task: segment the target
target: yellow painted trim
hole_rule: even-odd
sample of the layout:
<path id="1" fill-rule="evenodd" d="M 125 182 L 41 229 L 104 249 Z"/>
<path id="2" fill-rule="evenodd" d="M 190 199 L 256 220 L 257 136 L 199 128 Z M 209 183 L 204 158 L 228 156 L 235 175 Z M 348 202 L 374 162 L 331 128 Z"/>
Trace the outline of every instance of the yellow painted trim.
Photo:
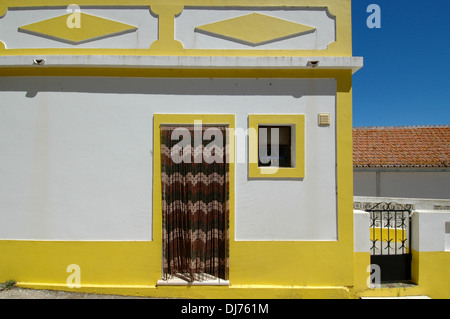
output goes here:
<path id="1" fill-rule="evenodd" d="M 276 40 L 304 34 L 316 30 L 316 28 L 258 13 L 252 13 L 243 16 L 231 18 L 201 26 L 195 28 L 196 31 L 200 31 L 209 35 L 222 37 L 228 39 L 236 40 L 251 45 L 259 45 Z M 265 27 L 270 27 L 270 32 L 266 31 Z"/>
<path id="2" fill-rule="evenodd" d="M 87 14 L 80 12 L 79 16 L 83 23 L 83 27 L 70 29 L 67 25 L 67 20 L 72 14 L 67 14 L 26 25 L 19 27 L 19 31 L 25 32 L 39 36 L 44 36 L 70 42 L 74 44 L 114 35 L 137 30 L 137 27 L 116 21 Z"/>
<path id="3" fill-rule="evenodd" d="M 450 299 L 450 255 L 450 251 L 417 251 L 413 249 L 412 252 L 412 279 L 422 290 L 424 295 L 427 295 L 434 299 Z"/>
<path id="4" fill-rule="evenodd" d="M 6 14 L 8 10 L 8 5 L 6 3 L 2 3 L 1 5 L 0 3 L 0 18 L 3 18 Z"/>
<path id="5" fill-rule="evenodd" d="M 116 7 L 126 6 L 137 7 L 148 6 L 159 18 L 159 38 L 152 44 L 148 50 L 133 50 L 134 55 L 177 55 L 200 56 L 320 56 L 352 56 L 351 18 L 351 0 L 305 0 L 299 5 L 298 0 L 286 0 L 282 2 L 271 0 L 262 3 L 258 0 L 173 0 L 169 1 L 159 0 L 119 0 L 109 1 L 107 6 L 103 0 L 80 0 L 76 2 L 81 8 L 91 6 Z M 329 15 L 336 17 L 336 41 L 330 44 L 327 50 L 257 50 L 253 49 L 243 50 L 185 50 L 180 42 L 175 39 L 174 28 L 175 17 L 181 12 L 184 7 L 226 8 L 235 7 L 242 7 L 246 8 L 253 7 L 257 10 L 259 8 L 277 7 L 284 8 L 288 7 L 303 8 L 327 8 Z M 23 8 L 68 7 L 73 1 L 63 0 L 42 0 L 38 1 L 32 0 L 4 0 L 0 7 L 0 16 L 7 14 L 8 7 Z M 39 49 L 40 54 L 56 54 L 61 55 L 86 54 L 84 49 Z M 35 49 L 5 49 L 0 47 L 1 55 L 25 55 L 38 53 Z M 110 50 L 102 49 L 92 49 L 97 54 L 110 54 L 125 55 L 131 50 L 117 49 Z"/>
<path id="6" fill-rule="evenodd" d="M 371 259 L 370 252 L 355 252 L 354 257 L 354 266 L 355 264 L 354 273 L 354 290 L 356 294 L 360 292 L 368 289 L 367 282 L 370 274 L 367 270 L 371 263 Z"/>
<path id="7" fill-rule="evenodd" d="M 67 272 L 67 267 L 72 264 L 78 265 L 81 270 L 81 284 L 88 286 L 107 286 L 136 285 L 154 286 L 159 278 L 161 266 L 157 259 L 161 255 L 161 251 L 155 243 L 149 241 L 135 242 L 91 241 L 50 241 L 0 240 L 0 249 L 2 256 L 0 267 L 0 283 L 10 279 L 18 282 L 41 283 L 51 286 L 67 287 L 67 278 L 71 274 Z"/>
<path id="8" fill-rule="evenodd" d="M 305 115 L 287 114 L 283 115 L 277 114 L 264 115 L 250 114 L 248 119 L 249 123 L 249 178 L 305 178 Z M 266 124 L 270 125 L 277 124 L 281 124 L 294 125 L 295 139 L 295 166 L 291 168 L 273 167 L 258 167 L 258 149 L 259 141 L 257 132 L 260 125 L 264 125 Z"/>
<path id="9" fill-rule="evenodd" d="M 181 42 L 175 40 L 175 16 L 181 13 L 183 9 L 183 5 L 151 5 L 151 11 L 158 15 L 159 21 L 158 36 L 158 40 L 151 44 L 150 49 L 158 51 L 175 51 L 175 52 L 183 50 L 183 46 Z"/>
<path id="10" fill-rule="evenodd" d="M 352 116 L 352 71 L 345 71 L 339 72 L 332 78 L 336 78 L 337 82 L 336 113 L 336 160 L 337 166 L 336 170 L 337 178 L 338 221 L 339 237 L 339 241 L 348 241 L 347 244 L 353 252 L 353 166 L 353 133 L 352 129 L 353 125 Z"/>

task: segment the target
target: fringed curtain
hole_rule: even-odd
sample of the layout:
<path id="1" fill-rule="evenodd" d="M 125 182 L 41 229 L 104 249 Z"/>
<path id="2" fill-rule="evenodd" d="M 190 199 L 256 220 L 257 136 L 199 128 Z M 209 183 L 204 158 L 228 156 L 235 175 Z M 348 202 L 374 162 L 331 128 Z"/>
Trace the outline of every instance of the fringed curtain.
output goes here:
<path id="1" fill-rule="evenodd" d="M 228 164 L 226 160 L 227 142 L 225 126 L 203 126 L 199 128 L 192 126 L 161 126 L 162 179 L 163 241 L 163 278 L 168 279 L 175 275 L 183 277 L 189 281 L 201 280 L 208 274 L 223 279 L 228 279 L 228 224 L 229 206 L 228 201 L 229 185 Z"/>

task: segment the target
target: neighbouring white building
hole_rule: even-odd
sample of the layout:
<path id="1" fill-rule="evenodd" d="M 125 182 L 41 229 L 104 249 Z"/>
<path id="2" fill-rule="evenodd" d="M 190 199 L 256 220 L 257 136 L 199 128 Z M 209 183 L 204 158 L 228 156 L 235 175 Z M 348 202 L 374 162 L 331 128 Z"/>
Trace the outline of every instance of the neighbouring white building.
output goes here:
<path id="1" fill-rule="evenodd" d="M 442 199 L 450 199 L 450 126 L 409 126 L 405 127 L 375 127 L 353 128 L 353 134 L 354 196 L 360 196 L 421 198 Z"/>

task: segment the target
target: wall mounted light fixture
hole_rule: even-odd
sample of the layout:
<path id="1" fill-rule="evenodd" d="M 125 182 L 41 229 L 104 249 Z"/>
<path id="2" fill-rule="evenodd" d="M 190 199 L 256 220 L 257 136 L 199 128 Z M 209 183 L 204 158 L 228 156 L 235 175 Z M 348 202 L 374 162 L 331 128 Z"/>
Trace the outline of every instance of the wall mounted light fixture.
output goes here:
<path id="1" fill-rule="evenodd" d="M 319 61 L 308 61 L 307 65 L 314 68 L 315 66 L 316 68 L 319 64 Z"/>
<path id="2" fill-rule="evenodd" d="M 46 60 L 44 59 L 33 59 L 33 65 L 39 65 L 41 66 L 45 64 Z"/>

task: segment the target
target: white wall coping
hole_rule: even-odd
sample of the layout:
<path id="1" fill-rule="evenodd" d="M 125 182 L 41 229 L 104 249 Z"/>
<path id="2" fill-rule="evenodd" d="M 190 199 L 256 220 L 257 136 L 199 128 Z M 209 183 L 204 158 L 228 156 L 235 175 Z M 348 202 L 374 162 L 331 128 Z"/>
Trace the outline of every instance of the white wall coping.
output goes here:
<path id="1" fill-rule="evenodd" d="M 412 227 L 412 237 L 411 248 L 419 252 L 441 252 L 445 251 L 450 253 L 450 210 L 434 210 L 420 209 L 413 211 L 411 227 Z M 358 210 L 354 210 L 354 252 L 370 252 L 371 243 L 370 238 L 370 217 L 368 212 Z"/>
<path id="2" fill-rule="evenodd" d="M 218 56 L 157 56 L 123 55 L 24 55 L 0 56 L 0 67 L 106 67 L 149 68 L 164 68 L 203 69 L 207 68 L 222 69 L 335 69 L 350 70 L 354 73 L 363 67 L 363 57 L 270 57 L 248 56 L 244 57 Z M 315 66 L 311 63 L 315 61 L 319 62 Z M 43 61 L 39 66 L 38 61 Z"/>
<path id="3" fill-rule="evenodd" d="M 386 202 L 394 202 L 400 204 L 410 204 L 414 205 L 414 210 L 433 210 L 435 206 L 450 206 L 450 199 L 434 199 L 412 198 L 385 197 L 361 196 L 354 196 L 354 202 L 369 202 L 373 203 Z M 441 210 L 434 210 L 435 212 L 439 212 Z"/>
<path id="4" fill-rule="evenodd" d="M 436 215 L 450 214 L 450 210 L 441 210 L 423 209 L 418 209 L 413 211 L 414 214 L 418 213 L 423 214 L 438 214 Z"/>

